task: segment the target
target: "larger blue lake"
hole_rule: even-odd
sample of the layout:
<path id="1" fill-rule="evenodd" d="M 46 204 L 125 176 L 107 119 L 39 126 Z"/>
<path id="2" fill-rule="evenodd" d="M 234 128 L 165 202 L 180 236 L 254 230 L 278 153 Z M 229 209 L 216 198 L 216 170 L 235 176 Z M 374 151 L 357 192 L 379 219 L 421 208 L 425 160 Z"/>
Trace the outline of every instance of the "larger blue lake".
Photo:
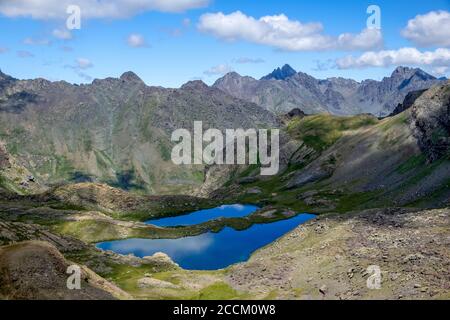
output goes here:
<path id="1" fill-rule="evenodd" d="M 309 214 L 301 214 L 289 219 L 267 224 L 260 224 L 254 225 L 247 230 L 237 231 L 228 227 L 217 233 L 207 233 L 196 236 L 177 239 L 130 239 L 98 243 L 97 247 L 104 250 L 111 250 L 120 254 L 133 254 L 139 257 L 150 256 L 158 252 L 164 252 L 183 268 L 190 270 L 215 270 L 224 268 L 232 264 L 247 260 L 253 252 L 262 247 L 267 245 L 299 225 L 315 217 L 315 215 Z"/>
<path id="2" fill-rule="evenodd" d="M 196 211 L 191 213 L 179 216 L 163 218 L 146 221 L 147 224 L 150 224 L 163 227 L 180 226 L 185 226 L 198 224 L 222 217 L 223 218 L 244 217 L 254 212 L 260 208 L 250 205 L 232 204 L 234 205 L 222 205 L 222 206 L 210 209 Z"/>

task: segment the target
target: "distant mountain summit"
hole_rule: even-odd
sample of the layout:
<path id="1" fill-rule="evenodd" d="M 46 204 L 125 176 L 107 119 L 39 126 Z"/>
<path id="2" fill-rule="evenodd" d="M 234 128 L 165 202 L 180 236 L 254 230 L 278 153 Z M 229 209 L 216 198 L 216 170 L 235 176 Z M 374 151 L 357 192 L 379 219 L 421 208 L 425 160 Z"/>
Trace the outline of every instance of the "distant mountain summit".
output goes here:
<path id="1" fill-rule="evenodd" d="M 123 81 L 139 83 L 145 84 L 144 83 L 141 78 L 134 73 L 135 72 L 130 71 L 123 73 L 120 77 L 120 79 Z"/>
<path id="2" fill-rule="evenodd" d="M 214 86 L 235 97 L 256 103 L 277 114 L 284 114 L 297 107 L 309 114 L 324 112 L 339 115 L 346 115 L 362 113 L 371 113 L 377 116 L 387 116 L 403 101 L 409 92 L 428 89 L 432 86 L 443 81 L 418 68 L 412 68 L 400 66 L 395 69 L 389 77 L 385 77 L 381 81 L 367 80 L 360 82 L 351 79 L 339 78 L 332 78 L 321 80 L 315 78 L 305 73 L 297 72 L 287 64 L 282 67 L 278 68 L 268 75 L 259 80 L 249 77 L 243 77 L 235 73 L 228 74 L 217 80 Z"/>
<path id="3" fill-rule="evenodd" d="M 296 74 L 298 72 L 286 63 L 282 68 L 278 68 L 276 69 L 271 73 L 261 78 L 261 80 L 285 80 L 290 77 Z"/>

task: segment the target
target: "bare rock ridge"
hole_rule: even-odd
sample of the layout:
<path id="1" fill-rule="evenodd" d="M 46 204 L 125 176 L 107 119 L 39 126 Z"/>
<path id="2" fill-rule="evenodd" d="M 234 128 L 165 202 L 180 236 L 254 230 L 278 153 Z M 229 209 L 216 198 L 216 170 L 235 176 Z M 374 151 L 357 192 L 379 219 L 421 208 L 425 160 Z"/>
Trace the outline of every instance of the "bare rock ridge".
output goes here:
<path id="1" fill-rule="evenodd" d="M 450 80 L 445 85 L 437 86 L 423 93 L 415 102 L 411 110 L 413 120 L 411 125 L 420 147 L 427 157 L 430 162 L 434 162 L 444 156 L 450 157 Z"/>
<path id="2" fill-rule="evenodd" d="M 214 86 L 232 95 L 248 101 L 254 102 L 273 112 L 283 114 L 294 108 L 298 107 L 307 113 L 327 112 L 338 115 L 345 115 L 363 113 L 370 113 L 381 117 L 390 114 L 404 99 L 409 92 L 426 89 L 443 81 L 438 79 L 418 68 L 399 67 L 395 69 L 389 77 L 385 77 L 381 81 L 369 80 L 358 82 L 350 79 L 334 78 L 319 80 L 305 73 L 297 72 L 288 65 L 277 69 L 270 74 L 258 80 L 248 77 L 242 77 L 235 73 L 230 73 L 217 80 Z"/>
<path id="3" fill-rule="evenodd" d="M 194 81 L 190 81 L 182 85 L 181 89 L 202 90 L 206 90 L 209 89 L 208 85 L 202 81 L 200 80 L 192 80 Z"/>
<path id="4" fill-rule="evenodd" d="M 81 269 L 81 290 L 70 290 L 67 286 L 67 280 L 68 276 L 66 273 L 67 267 L 71 265 L 55 247 L 47 242 L 32 241 L 0 247 L 0 298 L 5 299 L 25 299 L 36 300 L 47 299 L 108 300 L 130 296 L 121 290 L 100 277 L 93 272 L 86 268 Z"/>
<path id="5" fill-rule="evenodd" d="M 121 80 L 124 81 L 139 83 L 145 84 L 144 83 L 140 77 L 139 77 L 134 73 L 130 71 L 123 73 L 120 77 Z"/>
<path id="6" fill-rule="evenodd" d="M 426 90 L 416 90 L 418 91 L 413 91 L 408 93 L 403 102 L 404 103 L 399 103 L 397 106 L 389 116 L 394 116 L 412 107 L 412 106 L 415 102 Z"/>

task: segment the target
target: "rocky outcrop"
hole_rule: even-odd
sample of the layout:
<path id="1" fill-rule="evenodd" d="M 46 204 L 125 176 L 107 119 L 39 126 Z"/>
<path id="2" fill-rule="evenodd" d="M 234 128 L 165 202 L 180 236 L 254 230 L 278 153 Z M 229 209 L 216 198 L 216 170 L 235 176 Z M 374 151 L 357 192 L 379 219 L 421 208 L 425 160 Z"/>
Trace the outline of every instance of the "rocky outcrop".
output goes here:
<path id="1" fill-rule="evenodd" d="M 295 174 L 285 186 L 288 189 L 299 188 L 307 184 L 315 182 L 331 177 L 334 171 L 334 165 L 329 164 L 321 166 L 313 167 L 312 166 L 311 170 L 307 170 L 301 171 Z"/>
<path id="2" fill-rule="evenodd" d="M 421 149 L 427 156 L 429 162 L 433 162 L 444 156 L 448 156 L 450 151 L 450 81 L 447 81 L 446 84 L 434 87 L 423 94 L 414 104 L 411 110 L 412 117 L 412 121 L 411 125 L 415 136 Z"/>
<path id="3" fill-rule="evenodd" d="M 418 91 L 413 91 L 409 93 L 408 93 L 403 102 L 403 103 L 398 104 L 394 111 L 387 117 L 391 117 L 401 113 L 407 110 L 412 107 L 415 102 L 426 90 L 416 90 Z"/>
<path id="4" fill-rule="evenodd" d="M 294 119 L 292 118 L 297 117 L 302 118 L 306 116 L 306 115 L 303 111 L 298 108 L 295 108 L 286 114 L 286 116 L 290 119 Z"/>
<path id="5" fill-rule="evenodd" d="M 23 241 L 41 241 L 49 243 L 56 247 L 60 252 L 70 252 L 86 249 L 89 247 L 79 240 L 70 237 L 62 236 L 58 236 L 41 226 L 34 224 L 30 224 L 18 222 L 6 221 L 0 220 L 0 246 Z"/>
<path id="6" fill-rule="evenodd" d="M 69 274 L 66 273 L 69 266 L 74 264 L 66 260 L 54 246 L 46 242 L 31 241 L 0 247 L 0 297 L 3 299 L 24 299 L 28 300 L 59 299 L 66 300 L 70 299 L 81 300 L 107 300 L 121 298 L 130 298 L 130 295 L 103 279 L 87 268 L 83 266 L 78 266 L 81 278 L 80 289 L 70 290 L 67 285 Z"/>

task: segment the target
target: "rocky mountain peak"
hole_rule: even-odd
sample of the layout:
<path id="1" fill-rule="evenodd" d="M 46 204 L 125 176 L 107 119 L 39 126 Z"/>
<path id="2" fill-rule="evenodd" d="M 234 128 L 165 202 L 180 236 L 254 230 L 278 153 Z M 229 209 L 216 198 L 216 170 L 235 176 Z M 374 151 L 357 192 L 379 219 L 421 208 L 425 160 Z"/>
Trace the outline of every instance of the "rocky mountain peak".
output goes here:
<path id="1" fill-rule="evenodd" d="M 403 78 L 408 79 L 406 78 L 416 77 L 423 81 L 432 80 L 436 80 L 436 78 L 419 68 L 412 68 L 400 66 L 395 69 L 391 75 L 391 78 Z"/>
<path id="2" fill-rule="evenodd" d="M 218 81 L 220 80 L 227 81 L 232 80 L 236 80 L 242 78 L 243 78 L 240 74 L 234 71 L 233 71 L 224 75 L 222 78 L 218 79 Z"/>
<path id="3" fill-rule="evenodd" d="M 205 90 L 209 88 L 209 86 L 201 80 L 192 80 L 194 81 L 189 81 L 183 85 L 182 85 L 181 89 L 186 89 L 201 90 Z"/>
<path id="4" fill-rule="evenodd" d="M 416 68 L 418 69 L 415 69 L 414 76 L 418 77 L 419 78 L 424 81 L 431 80 L 435 80 L 437 79 L 433 76 L 427 73 L 421 69 L 420 68 Z"/>
<path id="5" fill-rule="evenodd" d="M 411 73 L 415 70 L 412 68 L 401 66 L 399 66 L 392 72 L 391 77 L 401 76 L 405 76 L 406 74 Z"/>
<path id="6" fill-rule="evenodd" d="M 135 72 L 129 71 L 124 73 L 120 76 L 120 80 L 127 82 L 135 82 L 144 83 L 141 78 L 134 73 Z"/>
<path id="7" fill-rule="evenodd" d="M 286 64 L 281 68 L 276 69 L 271 73 L 264 77 L 260 79 L 262 80 L 284 80 L 296 74 L 297 73 L 295 69 L 293 69 L 290 65 Z"/>

